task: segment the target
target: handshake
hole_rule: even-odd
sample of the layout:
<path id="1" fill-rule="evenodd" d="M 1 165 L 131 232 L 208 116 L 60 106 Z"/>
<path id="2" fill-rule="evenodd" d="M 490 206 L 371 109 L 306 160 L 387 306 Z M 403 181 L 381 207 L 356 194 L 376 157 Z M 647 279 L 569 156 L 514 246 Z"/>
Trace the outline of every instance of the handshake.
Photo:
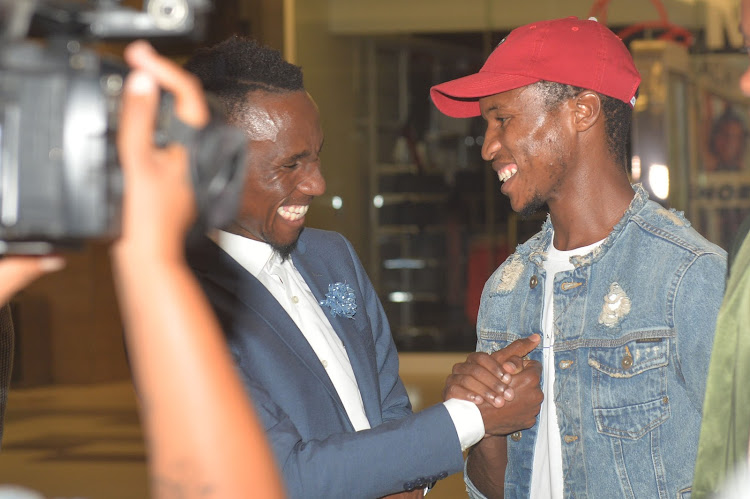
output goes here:
<path id="1" fill-rule="evenodd" d="M 540 337 L 537 333 L 528 337 L 517 340 L 506 347 L 491 354 L 476 352 L 469 355 L 465 362 L 457 364 L 453 367 L 452 374 L 448 376 L 443 394 L 445 401 L 452 398 L 465 400 L 475 403 L 480 410 L 485 427 L 486 435 L 501 436 L 532 427 L 540 411 L 543 395 L 540 384 L 542 365 L 537 361 L 529 360 L 527 355 L 539 345 Z"/>

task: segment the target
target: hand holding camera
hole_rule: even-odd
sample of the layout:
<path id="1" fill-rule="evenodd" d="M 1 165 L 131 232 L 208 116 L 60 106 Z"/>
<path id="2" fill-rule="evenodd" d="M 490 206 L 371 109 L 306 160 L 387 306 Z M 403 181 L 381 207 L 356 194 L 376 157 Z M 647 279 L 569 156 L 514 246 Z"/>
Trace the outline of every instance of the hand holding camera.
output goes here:
<path id="1" fill-rule="evenodd" d="M 115 244 L 115 254 L 152 258 L 162 255 L 172 258 L 183 253 L 183 237 L 194 220 L 196 209 L 189 171 L 189 150 L 182 144 L 173 142 L 165 147 L 157 147 L 154 142 L 154 129 L 158 111 L 161 87 L 173 94 L 175 99 L 174 113 L 179 120 L 190 127 L 201 129 L 209 122 L 210 114 L 199 83 L 195 78 L 159 55 L 146 42 L 138 41 L 128 46 L 125 52 L 125 59 L 133 68 L 125 84 L 117 143 L 121 161 L 125 191 L 123 201 L 123 222 L 121 239 Z"/>

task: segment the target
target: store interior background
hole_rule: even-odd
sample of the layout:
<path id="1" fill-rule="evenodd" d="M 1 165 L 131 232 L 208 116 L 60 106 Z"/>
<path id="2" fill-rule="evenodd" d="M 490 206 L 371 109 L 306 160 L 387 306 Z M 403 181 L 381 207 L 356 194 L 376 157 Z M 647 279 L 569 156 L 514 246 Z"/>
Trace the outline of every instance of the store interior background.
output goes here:
<path id="1" fill-rule="evenodd" d="M 484 126 L 480 119 L 454 120 L 440 115 L 428 99 L 430 85 L 476 71 L 494 46 L 514 27 L 534 21 L 569 16 L 588 17 L 593 11 L 616 32 L 632 28 L 625 38 L 644 77 L 635 114 L 630 171 L 634 181 L 644 182 L 655 200 L 685 212 L 696 227 L 710 239 L 726 247 L 741 218 L 750 211 L 750 171 L 747 166 L 747 101 L 736 86 L 748 56 L 740 54 L 738 0 L 612 0 L 604 11 L 591 0 L 462 0 L 217 0 L 204 44 L 215 43 L 234 33 L 250 36 L 283 52 L 285 58 L 303 67 L 306 87 L 319 106 L 327 143 L 322 157 L 327 193 L 313 201 L 306 225 L 340 232 L 353 242 L 384 304 L 401 357 L 403 376 L 417 410 L 440 400 L 442 384 L 452 365 L 474 347 L 476 311 L 483 282 L 516 245 L 538 230 L 544 215 L 521 220 L 513 214 L 494 174 L 479 157 Z M 12 303 L 16 328 L 15 361 L 0 462 L 0 483 L 18 483 L 34 487 L 50 497 L 145 497 L 147 488 L 144 454 L 106 249 L 104 244 L 89 244 L 84 250 L 68 253 L 66 270 L 46 277 L 18 295 Z M 461 497 L 463 489 L 459 475 L 440 483 L 430 497 Z M 169 41 L 157 43 L 157 47 L 180 61 L 199 44 Z M 723 118 L 740 116 L 732 145 L 716 138 L 730 135 Z M 122 2 L 140 9 L 140 0 Z M 108 43 L 103 51 L 119 50 Z M 664 13 L 673 27 L 663 25 Z"/>

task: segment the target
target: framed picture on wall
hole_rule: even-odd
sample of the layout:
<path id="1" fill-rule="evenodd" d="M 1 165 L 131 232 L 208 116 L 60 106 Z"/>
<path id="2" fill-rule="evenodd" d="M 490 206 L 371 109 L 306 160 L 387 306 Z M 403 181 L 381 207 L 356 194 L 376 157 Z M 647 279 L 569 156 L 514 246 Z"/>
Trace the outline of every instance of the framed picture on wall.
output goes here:
<path id="1" fill-rule="evenodd" d="M 710 54 L 694 60 L 695 64 L 697 135 L 698 160 L 691 173 L 691 219 L 696 228 L 709 239 L 725 248 L 729 247 L 741 223 L 750 213 L 750 101 L 742 95 L 736 83 L 746 66 L 744 57 L 731 54 Z"/>

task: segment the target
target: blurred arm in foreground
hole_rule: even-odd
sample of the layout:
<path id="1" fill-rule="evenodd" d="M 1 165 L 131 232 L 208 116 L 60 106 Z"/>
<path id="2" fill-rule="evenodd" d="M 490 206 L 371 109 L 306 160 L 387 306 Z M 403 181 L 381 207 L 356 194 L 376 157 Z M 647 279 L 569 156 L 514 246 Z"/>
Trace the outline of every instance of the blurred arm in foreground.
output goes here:
<path id="1" fill-rule="evenodd" d="M 152 140 L 159 99 L 159 86 L 175 95 L 175 114 L 186 124 L 199 129 L 208 122 L 209 114 L 200 85 L 196 79 L 156 53 L 146 42 L 135 42 L 126 49 L 125 58 L 134 70 L 128 78 L 124 94 L 118 142 L 125 184 L 122 236 L 112 248 L 113 265 L 135 382 L 142 398 L 141 415 L 148 443 L 153 497 L 245 497 L 249 495 L 272 498 L 283 497 L 281 482 L 264 435 L 233 366 L 219 326 L 207 302 L 184 260 L 183 243 L 185 235 L 195 215 L 195 204 L 188 171 L 188 152 L 182 145 L 173 144 L 161 149 L 155 147 Z"/>

